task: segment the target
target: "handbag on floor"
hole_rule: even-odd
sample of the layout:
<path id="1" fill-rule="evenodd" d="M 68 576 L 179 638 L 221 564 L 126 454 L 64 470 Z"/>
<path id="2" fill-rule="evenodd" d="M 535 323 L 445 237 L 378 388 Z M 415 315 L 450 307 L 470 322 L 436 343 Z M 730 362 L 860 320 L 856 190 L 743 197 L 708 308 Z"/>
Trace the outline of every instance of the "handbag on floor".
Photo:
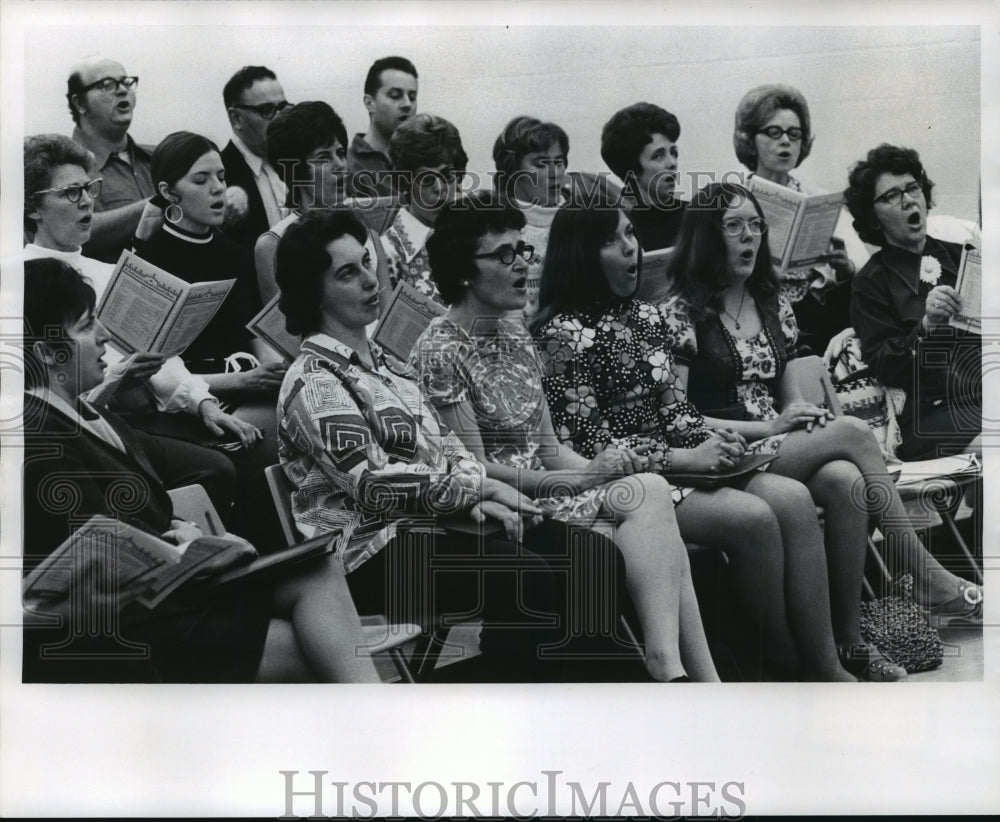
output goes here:
<path id="1" fill-rule="evenodd" d="M 863 638 L 877 647 L 883 655 L 910 673 L 932 670 L 940 667 L 943 661 L 943 643 L 937 630 L 930 625 L 924 612 L 912 598 L 913 579 L 909 574 L 902 574 L 895 583 L 893 594 L 861 603 L 860 625 Z"/>

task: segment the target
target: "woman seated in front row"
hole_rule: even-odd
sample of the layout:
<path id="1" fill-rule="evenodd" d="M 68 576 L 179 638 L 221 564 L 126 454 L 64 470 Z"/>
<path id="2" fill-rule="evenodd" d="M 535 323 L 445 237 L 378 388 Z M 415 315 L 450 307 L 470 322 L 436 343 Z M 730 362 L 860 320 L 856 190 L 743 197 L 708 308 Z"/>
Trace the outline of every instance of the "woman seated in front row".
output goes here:
<path id="1" fill-rule="evenodd" d="M 298 528 L 307 535 L 339 529 L 350 589 L 362 610 L 387 611 L 393 621 L 413 607 L 453 620 L 481 613 L 484 621 L 478 677 L 490 680 L 529 680 L 591 677 L 578 667 L 564 668 L 565 654 L 593 653 L 605 659 L 623 653 L 612 635 L 583 643 L 570 618 L 574 608 L 588 624 L 605 616 L 594 611 L 613 595 L 619 557 L 612 542 L 598 542 L 593 579 L 582 568 L 587 556 L 571 550 L 575 537 L 561 522 L 541 519 L 542 509 L 508 485 L 484 475 L 484 468 L 423 402 L 412 372 L 369 340 L 365 329 L 379 315 L 380 295 L 371 257 L 365 248 L 366 230 L 349 211 L 308 214 L 287 229 L 278 247 L 277 278 L 288 332 L 305 336 L 299 356 L 289 369 L 279 395 L 279 433 L 281 466 L 293 486 L 292 509 Z M 449 514 L 458 524 L 445 534 L 436 534 L 430 550 L 421 552 L 414 525 L 432 525 Z M 489 517 L 503 523 L 507 538 L 460 533 L 461 524 L 482 522 Z M 591 597 L 579 598 L 592 584 L 609 586 Z M 598 671 L 600 679 L 619 675 L 617 667 Z M 570 587 L 564 596 L 562 581 L 568 576 Z M 640 662 L 635 677 L 646 675 Z M 607 668 L 594 658 L 596 669 Z"/>
<path id="2" fill-rule="evenodd" d="M 864 556 L 870 514 L 881 524 L 893 570 L 903 568 L 914 576 L 916 602 L 934 608 L 941 615 L 981 616 L 981 589 L 946 570 L 921 544 L 916 535 L 872 433 L 861 419 L 846 416 L 831 420 L 827 410 L 802 401 L 785 368 L 794 355 L 796 328 L 791 306 L 780 294 L 770 261 L 766 222 L 755 196 L 744 187 L 733 184 L 711 184 L 698 192 L 684 220 L 668 273 L 675 298 L 664 306 L 673 352 L 690 399 L 712 425 L 731 427 L 759 451 L 771 451 L 779 456 L 770 471 L 806 484 L 816 504 L 825 509 L 825 545 L 830 568 L 835 631 L 840 642 L 856 642 Z"/>
<path id="3" fill-rule="evenodd" d="M 915 150 L 884 144 L 870 151 L 852 170 L 845 196 L 860 237 L 881 248 L 855 277 L 850 316 L 862 347 L 862 354 L 880 383 L 906 390 L 906 402 L 899 415 L 902 440 L 898 453 L 903 460 L 927 459 L 969 448 L 980 434 L 982 422 L 982 341 L 980 335 L 948 324 L 957 313 L 979 317 L 981 306 L 964 306 L 955 288 L 963 247 L 927 235 L 927 220 L 933 187 Z"/>
<path id="4" fill-rule="evenodd" d="M 644 471 L 645 457 L 624 450 L 607 449 L 589 461 L 558 443 L 545 402 L 537 353 L 518 313 L 527 301 L 527 260 L 533 250 L 520 239 L 525 217 L 517 210 L 501 204 L 495 195 L 479 192 L 443 209 L 427 247 L 434 280 L 450 310 L 445 316 L 434 319 L 416 346 L 410 362 L 418 371 L 424 396 L 485 466 L 488 474 L 537 498 L 554 519 L 590 526 L 603 519 L 615 524 L 615 539 L 626 560 L 628 591 L 636 607 L 644 639 L 646 667 L 654 678 L 668 680 L 686 674 L 695 680 L 717 680 L 707 646 L 685 547 L 675 523 L 670 487 L 662 478 L 646 473 L 625 477 L 626 470 Z"/>
<path id="5" fill-rule="evenodd" d="M 539 319 L 535 332 L 545 370 L 544 388 L 559 437 L 589 458 L 609 447 L 646 447 L 669 480 L 672 471 L 711 473 L 732 468 L 744 454 L 745 440 L 722 423 L 714 431 L 689 401 L 672 363 L 673 331 L 656 306 L 634 299 L 641 268 L 641 250 L 625 213 L 616 209 L 563 207 L 554 219 L 542 284 Z M 811 680 L 852 681 L 851 672 L 873 681 L 896 681 L 906 674 L 860 640 L 856 619 L 853 633 L 833 631 L 826 557 L 814 505 L 803 484 L 771 470 L 756 472 L 716 489 L 687 489 L 675 512 L 683 538 L 723 549 L 730 558 L 739 604 L 754 626 L 762 625 L 764 655 L 773 674 Z M 856 554 L 845 553 L 830 559 L 834 577 L 863 563 L 863 543 Z M 849 595 L 860 598 L 860 579 Z"/>
<path id="6" fill-rule="evenodd" d="M 24 681 L 107 681 L 121 678 L 121 668 L 111 665 L 124 646 L 148 646 L 149 660 L 157 677 L 167 682 L 275 682 L 279 681 L 376 682 L 380 680 L 366 652 L 359 619 L 335 558 L 327 557 L 300 566 L 276 583 L 252 583 L 235 591 L 213 595 L 181 588 L 153 610 L 121 599 L 129 592 L 111 589 L 100 575 L 76 574 L 69 596 L 25 602 L 40 614 L 62 616 L 59 627 L 25 627 Z M 24 572 L 29 573 L 72 534 L 72 527 L 98 515 L 117 518 L 177 546 L 178 555 L 201 534 L 196 526 L 177 519 L 156 469 L 171 456 L 163 444 L 128 426 L 111 412 L 99 410 L 78 398 L 102 381 L 108 334 L 94 315 L 95 291 L 75 269 L 60 259 L 27 260 L 24 279 L 25 444 L 29 457 L 24 465 Z M 93 629 L 102 616 L 115 631 L 102 639 Z M 54 654 L 40 654 L 49 642 Z M 103 611 L 107 605 L 115 610 L 110 618 Z"/>

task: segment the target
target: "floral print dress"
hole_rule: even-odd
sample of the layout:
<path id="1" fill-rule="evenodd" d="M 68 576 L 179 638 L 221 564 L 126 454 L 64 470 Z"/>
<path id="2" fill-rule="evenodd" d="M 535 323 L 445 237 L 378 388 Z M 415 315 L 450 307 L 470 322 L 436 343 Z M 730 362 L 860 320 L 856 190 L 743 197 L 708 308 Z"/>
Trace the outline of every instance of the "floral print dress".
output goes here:
<path id="1" fill-rule="evenodd" d="M 556 314 L 535 332 L 544 373 L 543 385 L 559 440 L 571 443 L 575 451 L 589 458 L 609 447 L 632 448 L 645 445 L 652 454 L 663 456 L 668 448 L 695 448 L 714 434 L 688 399 L 672 364 L 671 351 L 676 345 L 675 335 L 656 306 L 637 300 L 627 300 L 611 307 L 597 306 L 584 312 Z M 674 504 L 681 502 L 693 489 L 672 486 Z"/>
<path id="2" fill-rule="evenodd" d="M 735 388 L 738 398 L 746 410 L 749 419 L 760 421 L 774 420 L 780 415 L 775 405 L 775 391 L 778 374 L 775 350 L 765 326 L 752 338 L 735 337 L 718 319 L 739 374 Z M 674 344 L 672 352 L 677 362 L 690 363 L 698 352 L 696 332 L 691 320 L 687 304 L 682 298 L 675 298 L 662 305 L 662 313 L 671 330 L 670 336 Z M 780 325 L 788 350 L 794 350 L 798 334 L 794 312 L 788 300 L 783 295 L 779 297 L 779 315 Z M 779 434 L 750 443 L 754 453 L 776 453 L 787 434 Z"/>
<path id="3" fill-rule="evenodd" d="M 552 449 L 555 444 L 544 440 L 541 425 L 546 407 L 542 386 L 542 372 L 535 346 L 520 317 L 511 316 L 500 319 L 494 334 L 470 334 L 443 315 L 434 319 L 418 341 L 411 357 L 411 366 L 417 371 L 424 400 L 438 408 L 467 401 L 475 414 L 487 462 L 528 470 L 545 470 L 542 458 L 546 448 Z M 588 526 L 597 517 L 607 492 L 607 486 L 597 486 L 579 494 L 553 493 L 535 501 L 554 519 Z M 558 477 L 554 477 L 553 487 L 559 484 Z"/>

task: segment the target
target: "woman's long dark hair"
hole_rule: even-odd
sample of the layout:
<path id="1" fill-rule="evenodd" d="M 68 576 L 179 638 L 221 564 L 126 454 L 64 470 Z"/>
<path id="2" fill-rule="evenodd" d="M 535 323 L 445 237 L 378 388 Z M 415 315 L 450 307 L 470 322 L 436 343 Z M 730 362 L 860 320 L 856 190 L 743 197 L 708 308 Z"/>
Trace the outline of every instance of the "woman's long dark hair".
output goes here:
<path id="1" fill-rule="evenodd" d="M 722 225 L 725 211 L 750 199 L 758 215 L 763 219 L 763 212 L 752 192 L 740 185 L 732 183 L 712 183 L 699 190 L 686 210 L 667 272 L 670 296 L 681 296 L 687 301 L 695 321 L 719 314 L 722 309 L 722 296 L 727 289 L 728 257 Z M 763 233 L 752 273 L 747 284 L 753 296 L 773 293 L 777 288 L 777 280 L 771 261 L 767 230 Z"/>
<path id="2" fill-rule="evenodd" d="M 568 204 L 558 210 L 553 220 L 547 244 L 539 293 L 539 308 L 531 327 L 537 329 L 558 313 L 582 311 L 595 305 L 609 305 L 619 299 L 610 289 L 601 267 L 600 252 L 606 240 L 614 234 L 618 226 L 620 210 L 606 205 L 590 206 Z M 642 253 L 640 246 L 637 250 L 636 262 L 641 271 Z"/>

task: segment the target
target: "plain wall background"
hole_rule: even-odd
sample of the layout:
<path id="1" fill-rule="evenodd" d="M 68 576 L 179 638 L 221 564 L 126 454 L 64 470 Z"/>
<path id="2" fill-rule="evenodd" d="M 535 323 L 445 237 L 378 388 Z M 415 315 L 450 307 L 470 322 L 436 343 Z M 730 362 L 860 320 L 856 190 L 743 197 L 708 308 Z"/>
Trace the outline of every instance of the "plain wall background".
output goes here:
<path id="1" fill-rule="evenodd" d="M 570 134 L 570 169 L 605 170 L 599 151 L 600 128 L 615 110 L 642 99 L 656 103 L 678 115 L 682 128 L 679 146 L 684 190 L 690 190 L 690 172 L 720 173 L 738 168 L 731 140 L 734 110 L 745 91 L 763 82 L 784 82 L 797 86 L 809 101 L 816 138 L 812 154 L 799 169 L 800 178 L 826 191 L 844 188 L 848 168 L 882 140 L 917 148 L 934 182 L 937 211 L 977 220 L 980 167 L 980 47 L 978 27 L 661 27 L 634 28 L 568 27 L 358 27 L 329 25 L 329 11 L 308 28 L 282 21 L 279 4 L 270 5 L 274 26 L 210 25 L 161 26 L 29 27 L 25 44 L 25 132 L 71 132 L 72 125 L 64 99 L 70 65 L 96 52 L 117 60 L 140 79 L 132 136 L 149 144 L 178 129 L 198 131 L 223 144 L 230 134 L 220 94 L 225 81 L 244 63 L 265 64 L 277 73 L 289 100 L 325 99 L 344 118 L 349 134 L 366 129 L 368 119 L 361 100 L 366 69 L 375 58 L 395 53 L 410 57 L 420 73 L 419 109 L 451 119 L 460 129 L 473 172 L 492 171 L 492 143 L 509 118 L 524 113 L 559 123 Z"/>

